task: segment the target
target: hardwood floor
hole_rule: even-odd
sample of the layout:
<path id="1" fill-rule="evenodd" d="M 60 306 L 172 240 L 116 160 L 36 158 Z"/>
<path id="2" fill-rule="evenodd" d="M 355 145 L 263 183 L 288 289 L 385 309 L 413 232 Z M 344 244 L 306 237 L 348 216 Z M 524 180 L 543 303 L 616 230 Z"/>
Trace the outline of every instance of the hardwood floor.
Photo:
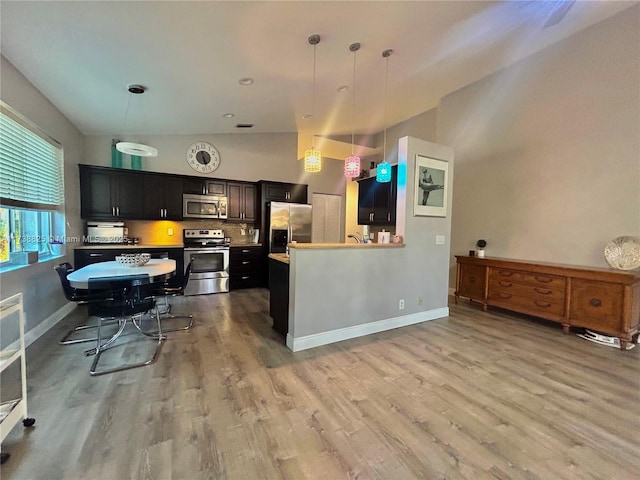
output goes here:
<path id="1" fill-rule="evenodd" d="M 191 331 L 170 333 L 157 364 L 99 377 L 89 377 L 90 358 L 81 354 L 88 344 L 61 346 L 56 342 L 68 328 L 84 320 L 79 309 L 28 348 L 29 414 L 37 419 L 34 429 L 15 428 L 1 447 L 12 455 L 0 472 L 3 479 L 387 479 L 637 479 L 640 466 L 640 375 L 640 346 L 625 352 L 561 333 L 559 326 L 507 314 L 482 311 L 464 302 L 451 306 L 451 317 L 292 354 L 270 326 L 267 290 L 255 289 L 215 295 L 174 299 L 174 311 L 193 312 L 197 323 Z"/>

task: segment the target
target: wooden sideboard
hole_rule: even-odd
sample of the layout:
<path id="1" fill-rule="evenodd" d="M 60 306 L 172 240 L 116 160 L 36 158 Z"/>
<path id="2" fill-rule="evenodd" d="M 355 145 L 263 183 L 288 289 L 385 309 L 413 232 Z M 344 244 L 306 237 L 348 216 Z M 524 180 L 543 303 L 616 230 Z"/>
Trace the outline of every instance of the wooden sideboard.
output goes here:
<path id="1" fill-rule="evenodd" d="M 563 333 L 568 333 L 571 327 L 582 327 L 617 337 L 620 341 L 620 347 L 623 351 L 629 341 L 637 343 L 640 329 L 640 273 L 601 268 L 582 267 L 488 257 L 457 256 L 457 272 L 455 298 L 464 297 L 481 303 L 484 311 L 489 305 L 562 323 Z"/>

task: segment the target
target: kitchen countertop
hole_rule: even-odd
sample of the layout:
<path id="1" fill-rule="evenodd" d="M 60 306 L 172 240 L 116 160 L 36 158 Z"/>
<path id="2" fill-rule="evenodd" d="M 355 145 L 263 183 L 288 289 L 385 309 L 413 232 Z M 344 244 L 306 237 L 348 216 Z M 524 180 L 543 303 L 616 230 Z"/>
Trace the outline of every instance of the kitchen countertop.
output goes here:
<path id="1" fill-rule="evenodd" d="M 352 248 L 361 249 L 395 248 L 404 248 L 406 244 L 402 243 L 398 244 L 390 243 L 328 243 L 297 243 L 295 244 L 289 243 L 289 249 L 295 249 L 354 249 Z"/>
<path id="2" fill-rule="evenodd" d="M 138 244 L 138 245 L 130 244 L 92 244 L 88 245 L 80 245 L 73 248 L 80 249 L 117 249 L 121 250 L 132 249 L 152 249 L 175 248 L 184 248 L 183 244 L 165 245 Z"/>
<path id="3" fill-rule="evenodd" d="M 243 247 L 247 246 L 252 247 L 258 247 L 262 246 L 262 243 L 239 242 L 233 242 L 233 240 L 230 244 L 230 247 Z"/>
<path id="4" fill-rule="evenodd" d="M 280 253 L 269 253 L 268 258 L 284 263 L 288 264 L 290 263 L 290 259 L 289 258 L 286 254 Z"/>

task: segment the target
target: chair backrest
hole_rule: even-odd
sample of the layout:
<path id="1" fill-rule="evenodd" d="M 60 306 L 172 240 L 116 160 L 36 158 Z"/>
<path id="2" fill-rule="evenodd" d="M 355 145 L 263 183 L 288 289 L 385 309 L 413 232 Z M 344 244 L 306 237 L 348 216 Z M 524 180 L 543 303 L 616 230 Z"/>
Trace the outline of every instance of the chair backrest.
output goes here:
<path id="1" fill-rule="evenodd" d="M 187 286 L 189 281 L 192 266 L 192 262 L 190 260 L 186 268 L 183 283 L 181 287 L 181 293 L 183 293 Z"/>
<path id="2" fill-rule="evenodd" d="M 77 293 L 76 289 L 71 286 L 69 281 L 67 278 L 68 274 L 72 272 L 73 268 L 70 263 L 66 262 L 55 266 L 54 269 L 58 273 L 62 286 L 65 296 L 69 301 L 77 301 Z"/>
<path id="3" fill-rule="evenodd" d="M 108 301 L 90 304 L 89 314 L 104 317 L 119 317 L 132 315 L 150 310 L 154 305 L 154 301 L 152 297 L 152 285 L 150 282 L 148 274 L 135 274 L 133 275 L 110 277 L 89 278 L 88 282 L 90 295 L 97 295 L 109 292 L 110 300 Z"/>

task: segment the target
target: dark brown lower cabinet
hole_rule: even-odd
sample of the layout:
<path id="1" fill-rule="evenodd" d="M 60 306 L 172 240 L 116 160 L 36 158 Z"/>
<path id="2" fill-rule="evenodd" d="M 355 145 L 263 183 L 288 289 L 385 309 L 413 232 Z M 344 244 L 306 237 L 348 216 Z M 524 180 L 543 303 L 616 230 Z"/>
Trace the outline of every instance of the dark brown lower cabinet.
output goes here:
<path id="1" fill-rule="evenodd" d="M 230 289 L 234 290 L 246 288 L 253 288 L 261 286 L 263 266 L 262 246 L 257 245 L 255 246 L 232 246 L 230 249 L 230 262 L 229 266 L 230 284 Z"/>
<path id="2" fill-rule="evenodd" d="M 270 301 L 270 315 L 273 320 L 273 329 L 282 335 L 286 337 L 288 330 L 289 283 L 289 264 L 269 258 L 269 279 Z"/>

